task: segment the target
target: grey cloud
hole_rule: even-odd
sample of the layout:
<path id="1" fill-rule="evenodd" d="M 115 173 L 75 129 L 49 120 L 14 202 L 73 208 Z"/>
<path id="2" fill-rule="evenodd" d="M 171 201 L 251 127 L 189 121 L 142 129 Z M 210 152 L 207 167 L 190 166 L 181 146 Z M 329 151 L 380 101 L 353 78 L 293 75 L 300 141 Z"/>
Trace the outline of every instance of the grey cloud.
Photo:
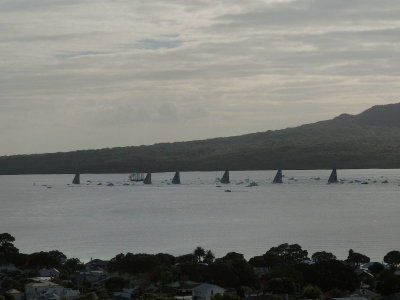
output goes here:
<path id="1" fill-rule="evenodd" d="M 38 1 L 22 0 L 2 0 L 0 3 L 0 11 L 4 13 L 5 12 L 9 12 L 32 11 L 41 11 L 53 8 L 54 7 L 60 7 L 65 6 L 76 5 L 81 4 L 83 0 L 42 0 Z"/>
<path id="2" fill-rule="evenodd" d="M 278 1 L 256 0 L 245 3 L 239 0 L 205 1 L 165 0 L 143 1 L 117 0 L 80 1 L 18 0 L 0 1 L 0 138 L 9 145 L 5 153 L 38 152 L 202 138 L 281 128 L 332 117 L 342 112 L 355 113 L 371 105 L 391 102 L 400 92 L 397 36 L 400 32 L 400 23 L 397 19 L 400 9 L 396 1 L 345 0 L 316 0 Z M 54 141 L 46 141 L 49 134 L 55 137 Z"/>
<path id="3" fill-rule="evenodd" d="M 56 54 L 55 56 L 56 58 L 65 59 L 78 57 L 87 56 L 102 55 L 106 54 L 110 54 L 110 52 L 106 52 L 90 51 L 82 51 L 78 52 L 72 53 Z"/>
<path id="4" fill-rule="evenodd" d="M 227 14 L 218 18 L 224 26 L 244 27 L 248 26 L 253 27 L 282 26 L 285 28 L 292 26 L 301 26 L 312 25 L 317 31 L 319 25 L 327 25 L 336 26 L 344 24 L 353 26 L 362 21 L 369 22 L 382 20 L 386 22 L 398 20 L 398 12 L 400 8 L 400 4 L 395 0 L 384 0 L 380 1 L 372 0 L 358 0 L 354 1 L 340 0 L 297 0 L 299 1 L 277 3 L 255 9 L 256 10 L 235 14 Z"/>
<path id="5" fill-rule="evenodd" d="M 145 40 L 140 40 L 132 46 L 141 49 L 151 49 L 155 50 L 165 48 L 169 49 L 179 47 L 182 43 L 182 41 L 176 40 L 165 40 L 147 39 L 143 39 Z"/>

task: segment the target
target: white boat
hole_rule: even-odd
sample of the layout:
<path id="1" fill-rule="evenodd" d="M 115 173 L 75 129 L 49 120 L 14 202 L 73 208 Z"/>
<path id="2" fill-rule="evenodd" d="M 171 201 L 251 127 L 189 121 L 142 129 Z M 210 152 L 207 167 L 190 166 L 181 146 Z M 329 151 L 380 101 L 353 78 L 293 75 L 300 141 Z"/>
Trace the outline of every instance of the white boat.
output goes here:
<path id="1" fill-rule="evenodd" d="M 143 181 L 144 181 L 145 175 L 144 173 L 133 173 L 129 175 L 129 180 L 132 181 L 138 182 Z"/>

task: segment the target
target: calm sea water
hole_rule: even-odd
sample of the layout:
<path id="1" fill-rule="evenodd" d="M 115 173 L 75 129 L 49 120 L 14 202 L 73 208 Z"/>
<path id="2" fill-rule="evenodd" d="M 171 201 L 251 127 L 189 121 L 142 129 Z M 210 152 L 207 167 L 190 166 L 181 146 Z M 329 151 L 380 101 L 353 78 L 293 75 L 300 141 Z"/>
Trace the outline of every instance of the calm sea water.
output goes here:
<path id="1" fill-rule="evenodd" d="M 243 253 L 247 258 L 265 253 L 268 249 L 281 243 L 298 243 L 311 254 L 320 250 L 331 251 L 340 258 L 345 258 L 350 248 L 370 256 L 373 261 L 380 261 L 387 252 L 394 249 L 400 250 L 400 170 L 338 170 L 338 177 L 344 180 L 343 184 L 326 184 L 330 171 L 324 170 L 307 171 L 284 171 L 284 184 L 270 184 L 276 172 L 267 171 L 231 172 L 231 184 L 218 187 L 215 181 L 223 172 L 181 172 L 182 185 L 169 185 L 173 173 L 153 174 L 153 186 L 128 182 L 128 174 L 82 174 L 80 187 L 70 185 L 74 175 L 44 175 L 0 176 L 0 232 L 8 232 L 16 237 L 15 245 L 24 253 L 57 249 L 72 257 L 77 257 L 84 261 L 94 258 L 110 259 L 120 252 L 147 253 L 167 252 L 176 255 L 190 253 L 197 245 L 213 250 L 217 257 L 232 251 Z M 246 187 L 248 180 L 257 182 L 258 186 Z M 362 184 L 356 181 L 366 181 L 370 184 Z M 115 186 L 105 186 L 109 181 Z"/>

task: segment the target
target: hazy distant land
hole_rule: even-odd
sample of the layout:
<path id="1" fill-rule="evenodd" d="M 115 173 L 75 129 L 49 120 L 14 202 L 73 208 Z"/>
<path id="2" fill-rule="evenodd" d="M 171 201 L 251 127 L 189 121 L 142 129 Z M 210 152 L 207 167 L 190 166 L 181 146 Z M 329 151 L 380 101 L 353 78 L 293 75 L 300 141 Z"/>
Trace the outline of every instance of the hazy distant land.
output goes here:
<path id="1" fill-rule="evenodd" d="M 64 173 L 123 173 L 137 171 L 163 172 L 177 170 L 185 171 L 202 170 L 243 170 L 296 169 L 321 169 L 340 168 L 344 169 L 371 168 L 400 168 L 400 160 L 400 103 L 387 105 L 375 106 L 357 115 L 343 114 L 333 119 L 286 129 L 248 134 L 239 136 L 173 143 L 162 143 L 149 146 L 139 146 L 108 148 L 97 150 L 86 150 L 58 153 L 6 156 L 0 157 L 0 174 L 41 174 Z"/>

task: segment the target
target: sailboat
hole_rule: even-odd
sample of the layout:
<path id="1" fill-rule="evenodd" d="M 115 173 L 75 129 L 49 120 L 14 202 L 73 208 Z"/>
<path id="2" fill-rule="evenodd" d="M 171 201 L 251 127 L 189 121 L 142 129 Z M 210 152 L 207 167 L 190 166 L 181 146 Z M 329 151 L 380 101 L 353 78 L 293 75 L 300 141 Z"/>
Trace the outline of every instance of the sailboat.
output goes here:
<path id="1" fill-rule="evenodd" d="M 74 178 L 72 182 L 74 184 L 80 184 L 80 174 L 78 173 L 76 173 Z"/>
<path id="2" fill-rule="evenodd" d="M 152 173 L 148 172 L 144 180 L 143 181 L 144 184 L 152 184 L 151 178 L 151 174 Z"/>
<path id="3" fill-rule="evenodd" d="M 225 184 L 226 184 L 230 183 L 229 176 L 229 172 L 230 171 L 226 170 L 225 171 L 221 179 L 220 178 L 220 183 Z"/>
<path id="4" fill-rule="evenodd" d="M 328 183 L 337 183 L 338 181 L 337 177 L 337 173 L 336 169 L 333 169 L 330 176 L 328 180 Z"/>
<path id="5" fill-rule="evenodd" d="M 273 183 L 283 183 L 282 178 L 282 171 L 280 168 L 277 172 L 273 181 Z"/>
<path id="6" fill-rule="evenodd" d="M 180 181 L 180 175 L 179 171 L 176 171 L 174 176 L 172 180 L 172 184 L 178 184 L 182 183 Z"/>

